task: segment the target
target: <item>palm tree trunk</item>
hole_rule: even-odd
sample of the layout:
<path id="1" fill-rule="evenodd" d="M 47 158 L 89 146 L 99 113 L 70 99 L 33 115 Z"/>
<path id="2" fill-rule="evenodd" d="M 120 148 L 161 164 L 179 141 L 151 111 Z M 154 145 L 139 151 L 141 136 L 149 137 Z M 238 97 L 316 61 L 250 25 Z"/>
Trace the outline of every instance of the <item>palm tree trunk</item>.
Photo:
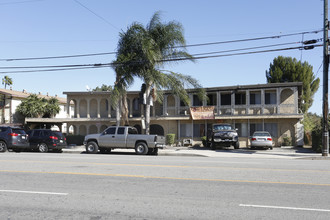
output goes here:
<path id="1" fill-rule="evenodd" d="M 116 107 L 116 125 L 119 126 L 120 126 L 120 104 L 121 100 L 120 98 Z"/>
<path id="2" fill-rule="evenodd" d="M 151 100 L 151 84 L 148 84 L 147 82 L 146 89 L 146 101 L 145 118 L 146 134 L 150 134 L 150 114 L 151 104 L 150 106 Z"/>
<path id="3" fill-rule="evenodd" d="M 129 125 L 128 116 L 128 110 L 127 95 L 125 92 L 122 96 L 121 101 L 121 105 L 122 103 L 121 108 L 122 106 L 121 111 L 121 125 Z"/>

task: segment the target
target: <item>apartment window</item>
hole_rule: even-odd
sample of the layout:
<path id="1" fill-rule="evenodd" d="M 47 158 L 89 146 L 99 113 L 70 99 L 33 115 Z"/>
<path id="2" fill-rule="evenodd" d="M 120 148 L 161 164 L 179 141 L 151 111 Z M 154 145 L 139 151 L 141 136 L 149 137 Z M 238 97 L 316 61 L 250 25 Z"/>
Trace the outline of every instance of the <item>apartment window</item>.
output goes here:
<path id="1" fill-rule="evenodd" d="M 265 92 L 265 104 L 277 104 L 276 99 L 276 92 Z"/>
<path id="2" fill-rule="evenodd" d="M 238 130 L 238 136 L 241 137 L 248 137 L 248 127 L 247 123 L 235 123 L 235 128 L 239 129 Z"/>
<path id="3" fill-rule="evenodd" d="M 278 132 L 277 132 L 278 130 L 277 123 L 265 123 L 264 126 L 265 129 L 264 130 L 269 132 L 270 133 L 272 137 L 278 137 Z"/>
<path id="4" fill-rule="evenodd" d="M 192 124 L 180 124 L 180 136 L 183 137 L 192 137 Z"/>
<path id="5" fill-rule="evenodd" d="M 230 93 L 228 94 L 221 94 L 221 103 L 222 107 L 224 105 L 231 105 L 231 94 Z"/>
<path id="6" fill-rule="evenodd" d="M 205 136 L 205 124 L 194 124 L 193 127 L 193 134 L 194 136 L 192 137 L 200 137 Z"/>
<path id="7" fill-rule="evenodd" d="M 244 93 L 235 93 L 235 105 L 245 105 L 246 103 L 246 94 Z"/>
<path id="8" fill-rule="evenodd" d="M 193 106 L 203 106 L 203 104 L 202 100 L 199 99 L 198 95 L 193 95 Z"/>
<path id="9" fill-rule="evenodd" d="M 253 105 L 261 104 L 261 92 L 251 92 L 250 95 L 250 104 Z"/>
<path id="10" fill-rule="evenodd" d="M 262 124 L 263 123 L 251 123 L 250 126 L 250 136 L 252 136 L 255 131 L 263 131 Z"/>
<path id="11" fill-rule="evenodd" d="M 210 106 L 216 106 L 217 104 L 217 95 L 215 94 L 208 94 L 207 97 L 208 95 L 207 105 Z"/>

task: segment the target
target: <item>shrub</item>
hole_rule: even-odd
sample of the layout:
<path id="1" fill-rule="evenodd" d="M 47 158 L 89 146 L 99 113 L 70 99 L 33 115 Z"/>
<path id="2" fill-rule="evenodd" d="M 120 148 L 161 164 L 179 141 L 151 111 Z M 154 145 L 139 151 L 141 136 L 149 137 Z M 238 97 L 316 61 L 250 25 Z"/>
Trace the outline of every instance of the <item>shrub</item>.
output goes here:
<path id="1" fill-rule="evenodd" d="M 202 136 L 204 137 L 201 137 L 201 140 L 204 147 L 208 147 L 207 146 L 206 138 L 207 140 L 206 136 Z"/>
<path id="2" fill-rule="evenodd" d="M 166 144 L 169 145 L 173 145 L 175 141 L 175 134 L 167 134 L 166 137 Z"/>
<path id="3" fill-rule="evenodd" d="M 83 145 L 84 137 L 86 136 L 80 135 L 68 135 L 70 136 L 66 136 L 67 144 L 69 145 L 73 144 L 78 145 Z"/>
<path id="4" fill-rule="evenodd" d="M 292 138 L 290 137 L 284 137 L 283 140 L 282 146 L 292 146 Z"/>
<path id="5" fill-rule="evenodd" d="M 312 149 L 316 152 L 321 153 L 322 151 L 322 129 L 316 129 L 312 131 Z"/>

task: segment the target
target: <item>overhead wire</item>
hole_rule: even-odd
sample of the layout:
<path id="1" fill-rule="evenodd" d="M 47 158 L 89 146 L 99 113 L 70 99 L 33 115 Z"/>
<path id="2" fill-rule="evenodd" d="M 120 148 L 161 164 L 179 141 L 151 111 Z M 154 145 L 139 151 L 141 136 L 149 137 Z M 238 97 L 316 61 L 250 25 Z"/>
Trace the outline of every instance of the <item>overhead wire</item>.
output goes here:
<path id="1" fill-rule="evenodd" d="M 41 72 L 58 71 L 72 70 L 83 69 L 95 68 L 114 67 L 119 65 L 123 65 L 123 63 L 112 62 L 113 63 L 90 64 L 76 65 L 72 65 L 50 66 L 43 66 L 33 67 L 36 68 L 53 68 L 53 69 L 31 70 L 16 71 L 12 71 L 0 72 L 0 74 L 17 73 Z M 193 57 L 193 59 L 189 58 L 179 58 L 162 60 L 156 61 L 159 62 L 172 62 L 186 60 L 195 60 L 212 58 L 223 57 L 242 55 L 273 52 L 280 51 L 294 50 L 299 49 L 299 50 L 308 48 L 305 46 L 299 46 L 297 47 L 281 48 L 269 50 L 256 51 L 252 51 L 239 53 L 225 54 L 217 55 L 205 56 L 201 56 Z M 135 61 L 137 62 L 125 63 L 126 65 L 136 65 L 138 62 L 139 64 L 144 61 Z M 7 68 L 17 69 L 18 68 L 12 67 L 0 67 L 0 69 Z M 321 44 L 316 44 L 318 45 L 313 45 L 313 47 L 319 47 L 323 45 Z M 19 68 L 23 68 L 25 67 L 21 67 Z"/>
<path id="2" fill-rule="evenodd" d="M 234 40 L 226 41 L 211 42 L 205 43 L 193 44 L 182 46 L 178 46 L 173 48 L 186 47 L 190 47 L 205 46 L 221 44 L 234 43 L 250 41 L 262 40 L 269 39 L 274 39 L 284 37 L 297 35 L 304 34 L 315 34 L 320 32 L 323 30 L 315 30 L 313 31 L 309 31 L 297 33 L 278 35 L 269 36 L 263 37 L 251 38 Z M 67 55 L 58 56 L 40 57 L 36 57 L 16 58 L 0 58 L 0 61 L 20 61 L 37 60 L 54 59 L 73 58 L 77 57 L 94 56 L 98 56 L 116 54 L 116 52 L 104 52 L 102 53 L 93 53 L 87 54 Z"/>

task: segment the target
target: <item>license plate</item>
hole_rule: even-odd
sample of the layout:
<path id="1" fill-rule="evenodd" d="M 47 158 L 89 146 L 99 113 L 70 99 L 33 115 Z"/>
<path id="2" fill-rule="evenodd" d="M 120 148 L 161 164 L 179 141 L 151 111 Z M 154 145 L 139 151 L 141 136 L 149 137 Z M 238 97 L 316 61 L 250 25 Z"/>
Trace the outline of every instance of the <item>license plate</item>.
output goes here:
<path id="1" fill-rule="evenodd" d="M 60 140 L 60 143 L 63 143 L 63 140 Z"/>
<path id="2" fill-rule="evenodd" d="M 21 139 L 26 139 L 26 137 L 24 136 L 20 136 L 23 138 Z"/>

